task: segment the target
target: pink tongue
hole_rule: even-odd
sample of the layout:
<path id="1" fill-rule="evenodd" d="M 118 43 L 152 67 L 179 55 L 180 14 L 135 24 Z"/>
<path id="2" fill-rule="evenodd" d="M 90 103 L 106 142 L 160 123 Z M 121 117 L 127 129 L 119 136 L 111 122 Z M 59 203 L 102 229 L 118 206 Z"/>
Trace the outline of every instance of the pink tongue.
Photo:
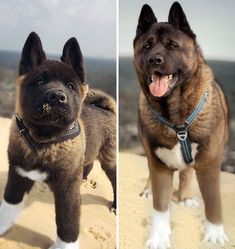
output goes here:
<path id="1" fill-rule="evenodd" d="M 149 86 L 150 91 L 152 95 L 156 97 L 160 97 L 164 95 L 167 91 L 168 87 L 168 76 L 163 76 L 159 77 L 159 76 L 154 74 L 153 76 L 152 74 L 152 82 Z"/>

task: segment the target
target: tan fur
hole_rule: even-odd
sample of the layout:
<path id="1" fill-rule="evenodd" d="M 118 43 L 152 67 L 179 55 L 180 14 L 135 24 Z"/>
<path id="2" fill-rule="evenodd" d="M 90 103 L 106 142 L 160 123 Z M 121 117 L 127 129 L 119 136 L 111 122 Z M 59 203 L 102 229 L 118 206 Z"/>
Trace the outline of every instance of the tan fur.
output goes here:
<path id="1" fill-rule="evenodd" d="M 23 81 L 25 77 L 26 76 L 19 76 L 16 80 L 16 97 L 15 112 L 17 113 L 21 116 L 23 112 L 19 103 L 20 93 L 20 88 Z"/>
<path id="2" fill-rule="evenodd" d="M 228 132 L 227 117 L 228 113 L 225 98 L 219 86 L 213 80 L 213 75 L 211 69 L 206 65 L 201 56 L 198 59 L 198 71 L 192 81 L 185 84 L 183 89 L 179 88 L 174 90 L 168 101 L 172 107 L 170 111 L 171 122 L 177 124 L 182 124 L 195 107 L 199 102 L 205 90 L 208 90 L 209 94 L 201 112 L 189 128 L 189 133 L 192 138 L 206 141 L 207 145 L 203 149 L 203 143 L 200 152 L 196 156 L 196 162 L 194 167 L 196 170 L 199 183 L 204 199 L 208 206 L 206 208 L 209 219 L 214 223 L 221 223 L 222 219 L 221 215 L 221 211 L 219 187 L 219 173 L 223 152 L 223 148 L 228 140 Z M 148 158 L 153 191 L 158 195 L 158 191 L 157 187 L 162 185 L 157 180 L 164 183 L 164 193 L 158 198 L 154 200 L 154 205 L 162 210 L 167 207 L 165 203 L 168 201 L 171 187 L 172 174 L 166 169 L 159 171 L 162 164 L 153 154 L 152 148 L 148 143 L 147 137 L 151 136 L 153 140 L 163 142 L 167 148 L 171 148 L 176 144 L 177 140 L 174 132 L 170 129 L 162 124 L 157 120 L 152 118 L 152 114 L 150 110 L 145 96 L 141 92 L 139 106 L 139 111 L 141 122 L 141 127 L 149 127 L 140 129 L 140 136 L 146 150 Z M 180 199 L 186 198 L 189 195 L 187 190 L 189 185 L 187 177 L 181 184 Z M 211 190 L 213 195 L 207 193 Z M 157 106 L 154 108 L 158 109 L 161 107 Z M 213 210 L 215 206 L 217 210 Z M 146 138 L 146 132 L 148 133 Z"/>

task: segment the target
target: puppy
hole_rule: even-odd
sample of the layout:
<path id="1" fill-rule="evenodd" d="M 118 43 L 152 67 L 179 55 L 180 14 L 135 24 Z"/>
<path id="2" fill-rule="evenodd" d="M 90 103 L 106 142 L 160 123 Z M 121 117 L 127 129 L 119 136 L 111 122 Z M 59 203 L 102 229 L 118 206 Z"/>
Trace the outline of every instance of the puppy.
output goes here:
<path id="1" fill-rule="evenodd" d="M 102 167 L 112 184 L 114 195 L 113 209 L 116 205 L 116 181 L 115 136 L 116 132 L 115 123 L 115 102 L 111 97 L 99 91 L 88 91 L 88 85 L 86 84 L 82 53 L 76 38 L 71 38 L 66 42 L 60 61 L 51 60 L 47 59 L 39 37 L 36 33 L 32 32 L 27 39 L 23 48 L 22 55 L 19 66 L 19 76 L 17 83 L 16 115 L 12 120 L 8 149 L 9 163 L 9 172 L 3 200 L 0 209 L 0 231 L 1 235 L 10 229 L 15 222 L 23 206 L 24 198 L 30 191 L 36 181 L 45 181 L 54 195 L 56 215 L 57 233 L 57 239 L 50 249 L 78 249 L 78 244 L 80 209 L 80 186 L 83 175 L 83 167 L 90 167 L 95 159 L 99 160 Z"/>

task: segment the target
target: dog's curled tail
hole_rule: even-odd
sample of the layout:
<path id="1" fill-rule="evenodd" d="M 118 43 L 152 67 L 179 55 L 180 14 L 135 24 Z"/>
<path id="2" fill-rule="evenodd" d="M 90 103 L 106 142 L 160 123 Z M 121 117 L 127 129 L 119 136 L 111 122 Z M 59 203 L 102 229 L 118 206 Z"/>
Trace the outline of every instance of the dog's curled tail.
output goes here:
<path id="1" fill-rule="evenodd" d="M 113 112 L 115 115 L 116 111 L 116 103 L 114 99 L 109 95 L 105 93 L 102 91 L 94 89 L 90 89 L 85 99 L 85 103 L 87 104 L 94 105 L 102 109 Z"/>

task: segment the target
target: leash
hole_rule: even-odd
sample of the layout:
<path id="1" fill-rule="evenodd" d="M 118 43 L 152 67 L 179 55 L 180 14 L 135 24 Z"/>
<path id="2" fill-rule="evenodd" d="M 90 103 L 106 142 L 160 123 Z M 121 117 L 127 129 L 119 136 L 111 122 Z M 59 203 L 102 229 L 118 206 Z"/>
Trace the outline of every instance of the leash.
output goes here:
<path id="1" fill-rule="evenodd" d="M 187 118 L 183 125 L 177 125 L 173 124 L 159 113 L 156 111 L 149 105 L 152 112 L 159 120 L 162 123 L 170 128 L 175 131 L 176 135 L 181 146 L 181 152 L 183 156 L 183 158 L 186 164 L 190 164 L 193 160 L 192 155 L 192 151 L 191 144 L 190 140 L 188 136 L 188 129 L 190 125 L 197 116 L 198 114 L 201 110 L 205 102 L 208 95 L 208 90 L 206 90 L 203 95 L 199 103 L 195 109 L 193 111 Z"/>
<path id="2" fill-rule="evenodd" d="M 43 143 L 39 143 L 34 140 L 29 133 L 29 131 L 24 124 L 23 121 L 17 113 L 15 113 L 16 122 L 18 130 L 21 135 L 24 139 L 26 143 L 33 153 L 37 156 L 38 154 L 38 149 L 39 151 L 42 146 L 48 146 L 57 143 L 61 142 L 74 138 L 80 134 L 80 126 L 78 121 L 77 120 L 73 122 L 67 131 L 60 136 L 55 140 L 49 142 Z"/>

